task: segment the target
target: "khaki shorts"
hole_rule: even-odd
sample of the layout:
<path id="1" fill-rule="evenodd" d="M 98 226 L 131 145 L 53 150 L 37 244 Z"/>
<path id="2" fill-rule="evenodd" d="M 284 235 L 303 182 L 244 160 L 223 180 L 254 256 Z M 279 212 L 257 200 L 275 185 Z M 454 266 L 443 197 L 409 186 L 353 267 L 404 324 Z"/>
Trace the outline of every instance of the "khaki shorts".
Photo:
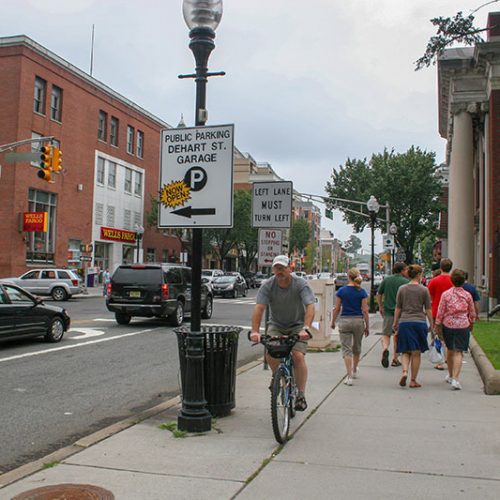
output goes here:
<path id="1" fill-rule="evenodd" d="M 341 317 L 338 323 L 339 335 L 341 343 L 343 357 L 351 357 L 355 354 L 361 354 L 361 345 L 365 327 L 363 317 Z"/>
<path id="2" fill-rule="evenodd" d="M 274 336 L 296 334 L 303 330 L 303 325 L 299 326 L 287 328 L 282 328 L 275 325 L 269 323 L 267 330 L 267 335 Z M 300 340 L 294 345 L 293 349 L 302 353 L 305 355 L 307 351 L 307 342 Z"/>
<path id="3" fill-rule="evenodd" d="M 390 336 L 394 335 L 393 327 L 394 317 L 393 315 L 384 315 L 383 321 L 382 334 L 386 336 Z"/>

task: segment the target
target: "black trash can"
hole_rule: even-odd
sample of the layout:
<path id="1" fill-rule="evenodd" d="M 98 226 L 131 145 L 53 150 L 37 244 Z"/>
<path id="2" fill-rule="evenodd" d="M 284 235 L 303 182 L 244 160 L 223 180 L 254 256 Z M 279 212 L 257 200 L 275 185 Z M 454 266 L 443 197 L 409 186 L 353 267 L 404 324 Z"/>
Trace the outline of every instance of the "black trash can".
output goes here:
<path id="1" fill-rule="evenodd" d="M 227 416 L 235 406 L 235 394 L 237 361 L 238 339 L 242 328 L 233 326 L 212 325 L 200 327 L 204 338 L 204 382 L 205 398 L 207 402 L 207 408 L 214 417 L 220 417 Z M 181 389 L 184 394 L 186 384 L 186 338 L 190 331 L 188 327 L 174 329 L 177 336 L 181 377 Z"/>

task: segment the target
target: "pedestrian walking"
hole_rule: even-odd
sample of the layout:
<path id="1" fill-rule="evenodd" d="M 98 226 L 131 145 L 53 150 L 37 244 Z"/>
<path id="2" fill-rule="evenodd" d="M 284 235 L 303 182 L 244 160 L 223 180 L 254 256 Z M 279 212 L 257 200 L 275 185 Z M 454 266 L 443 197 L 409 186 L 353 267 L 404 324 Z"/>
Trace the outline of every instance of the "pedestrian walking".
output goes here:
<path id="1" fill-rule="evenodd" d="M 479 321 L 480 306 L 480 302 L 481 298 L 478 292 L 476 287 L 472 284 L 468 282 L 468 273 L 464 271 L 465 277 L 465 282 L 463 285 L 464 290 L 465 290 L 471 294 L 474 304 L 475 313 L 476 317 L 476 321 Z"/>
<path id="2" fill-rule="evenodd" d="M 421 353 L 428 350 L 427 333 L 433 326 L 433 321 L 430 296 L 427 288 L 420 284 L 422 273 L 422 267 L 413 263 L 408 268 L 409 283 L 400 287 L 397 293 L 393 328 L 398 333 L 397 344 L 397 352 L 401 353 L 402 373 L 399 384 L 402 388 L 406 386 L 408 374 L 411 368 L 410 388 L 418 388 L 422 386 L 417 380 L 421 359 Z"/>
<path id="3" fill-rule="evenodd" d="M 111 279 L 111 276 L 109 272 L 108 268 L 106 268 L 103 273 L 102 276 L 103 292 L 103 296 L 106 296 L 107 294 L 107 289 Z"/>
<path id="4" fill-rule="evenodd" d="M 451 279 L 453 287 L 442 294 L 438 309 L 436 320 L 436 329 L 439 331 L 438 325 L 442 325 L 442 334 L 447 350 L 447 361 L 449 373 L 446 377 L 446 381 L 451 384 L 453 390 L 460 390 L 462 387 L 459 378 L 462 366 L 463 356 L 463 352 L 468 350 L 471 329 L 476 318 L 476 313 L 472 296 L 464 287 L 466 273 L 459 269 L 455 269 L 451 274 Z"/>
<path id="5" fill-rule="evenodd" d="M 398 359 L 397 348 L 397 335 L 394 334 L 393 326 L 397 292 L 400 286 L 407 284 L 409 281 L 406 276 L 407 274 L 407 265 L 403 262 L 396 262 L 393 267 L 391 276 L 384 278 L 378 290 L 376 297 L 379 307 L 379 311 L 383 319 L 382 336 L 382 354 L 381 363 L 384 368 L 388 368 L 389 364 L 391 337 L 393 337 L 393 357 L 391 366 L 396 367 L 402 365 Z"/>
<path id="6" fill-rule="evenodd" d="M 428 287 L 432 303 L 432 315 L 435 321 L 440 300 L 443 292 L 451 288 L 453 285 L 451 281 L 450 274 L 453 265 L 451 260 L 443 257 L 440 262 L 440 273 L 430 280 Z M 439 363 L 434 367 L 438 370 L 444 370 L 445 368 L 444 363 Z"/>
<path id="7" fill-rule="evenodd" d="M 336 294 L 336 300 L 332 315 L 332 319 L 331 328 L 335 328 L 337 318 L 340 313 L 339 328 L 339 334 L 342 348 L 342 352 L 347 374 L 344 384 L 352 386 L 354 378 L 358 378 L 359 368 L 358 368 L 361 352 L 362 337 L 369 335 L 369 319 L 367 298 L 368 296 L 367 292 L 361 287 L 362 279 L 360 272 L 357 268 L 353 268 L 348 271 L 348 284 L 340 288 Z"/>

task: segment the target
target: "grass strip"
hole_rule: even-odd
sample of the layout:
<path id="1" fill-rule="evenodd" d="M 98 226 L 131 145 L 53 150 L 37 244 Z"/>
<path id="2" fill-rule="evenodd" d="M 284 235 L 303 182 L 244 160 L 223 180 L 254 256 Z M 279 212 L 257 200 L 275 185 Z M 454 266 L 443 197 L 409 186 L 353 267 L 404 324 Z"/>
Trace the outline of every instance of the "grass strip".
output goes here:
<path id="1" fill-rule="evenodd" d="M 500 321 L 496 320 L 485 321 L 483 320 L 474 324 L 473 333 L 476 340 L 496 370 L 500 370 Z"/>

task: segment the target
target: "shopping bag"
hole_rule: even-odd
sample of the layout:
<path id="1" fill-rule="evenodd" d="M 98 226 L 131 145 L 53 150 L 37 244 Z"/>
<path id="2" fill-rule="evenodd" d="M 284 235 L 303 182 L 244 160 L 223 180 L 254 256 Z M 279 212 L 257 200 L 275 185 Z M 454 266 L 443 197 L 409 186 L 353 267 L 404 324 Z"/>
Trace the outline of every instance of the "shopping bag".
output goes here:
<path id="1" fill-rule="evenodd" d="M 441 341 L 438 338 L 434 338 L 430 346 L 429 355 L 430 362 L 435 365 L 443 363 L 444 361 L 442 345 Z"/>

